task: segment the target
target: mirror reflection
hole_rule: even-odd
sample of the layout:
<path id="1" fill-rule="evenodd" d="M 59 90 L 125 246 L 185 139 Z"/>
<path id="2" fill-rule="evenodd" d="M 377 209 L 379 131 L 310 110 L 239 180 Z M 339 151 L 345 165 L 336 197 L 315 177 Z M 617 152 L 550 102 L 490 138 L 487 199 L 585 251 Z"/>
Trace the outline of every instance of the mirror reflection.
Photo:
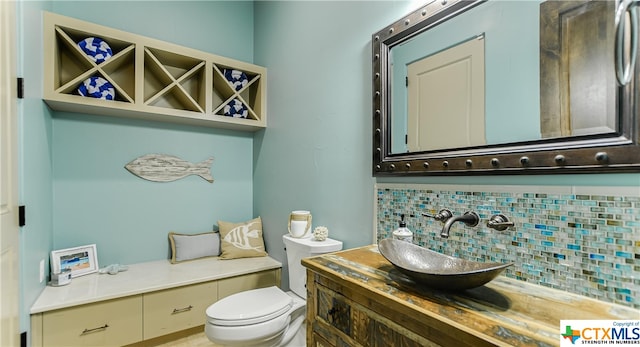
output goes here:
<path id="1" fill-rule="evenodd" d="M 393 45 L 389 53 L 390 119 L 390 154 L 443 150 L 597 134 L 611 134 L 619 132 L 615 71 L 611 67 L 614 60 L 614 1 L 489 1 L 409 39 Z"/>

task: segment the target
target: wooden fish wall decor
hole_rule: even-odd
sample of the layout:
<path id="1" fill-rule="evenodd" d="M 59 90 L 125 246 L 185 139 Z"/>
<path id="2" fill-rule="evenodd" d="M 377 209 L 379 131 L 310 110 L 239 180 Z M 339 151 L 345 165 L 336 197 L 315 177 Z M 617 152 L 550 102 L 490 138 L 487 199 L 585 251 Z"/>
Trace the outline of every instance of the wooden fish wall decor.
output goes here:
<path id="1" fill-rule="evenodd" d="M 159 154 L 148 154 L 137 158 L 125 165 L 126 169 L 133 174 L 147 180 L 157 182 L 168 182 L 177 180 L 192 175 L 198 175 L 212 184 L 214 180 L 210 171 L 213 160 L 213 156 L 200 163 L 192 163 L 174 156 Z"/>

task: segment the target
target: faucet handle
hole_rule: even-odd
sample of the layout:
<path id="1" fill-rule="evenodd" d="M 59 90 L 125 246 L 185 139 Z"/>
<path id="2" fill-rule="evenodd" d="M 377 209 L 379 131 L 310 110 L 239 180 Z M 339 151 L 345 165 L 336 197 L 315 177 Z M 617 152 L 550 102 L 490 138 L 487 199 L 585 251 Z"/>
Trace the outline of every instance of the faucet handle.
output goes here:
<path id="1" fill-rule="evenodd" d="M 453 215 L 451 211 L 447 209 L 441 209 L 437 214 L 433 215 L 426 213 L 422 213 L 422 217 L 423 216 L 437 220 L 437 221 L 444 222 L 450 218 L 454 216 Z"/>
<path id="2" fill-rule="evenodd" d="M 486 222 L 487 227 L 492 228 L 496 230 L 501 231 L 505 230 L 509 227 L 514 226 L 514 222 L 510 222 L 508 218 L 505 215 L 501 214 L 494 214 L 490 219 L 487 223 Z"/>

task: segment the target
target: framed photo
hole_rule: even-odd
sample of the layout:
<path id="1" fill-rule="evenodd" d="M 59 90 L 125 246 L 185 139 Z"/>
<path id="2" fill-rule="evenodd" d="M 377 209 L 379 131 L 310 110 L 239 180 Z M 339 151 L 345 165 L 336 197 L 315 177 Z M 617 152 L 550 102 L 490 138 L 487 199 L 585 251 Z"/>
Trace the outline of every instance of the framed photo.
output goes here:
<path id="1" fill-rule="evenodd" d="M 53 273 L 60 273 L 61 270 L 66 269 L 70 269 L 72 278 L 96 272 L 98 271 L 97 249 L 95 244 L 90 245 L 51 251 L 51 267 Z"/>

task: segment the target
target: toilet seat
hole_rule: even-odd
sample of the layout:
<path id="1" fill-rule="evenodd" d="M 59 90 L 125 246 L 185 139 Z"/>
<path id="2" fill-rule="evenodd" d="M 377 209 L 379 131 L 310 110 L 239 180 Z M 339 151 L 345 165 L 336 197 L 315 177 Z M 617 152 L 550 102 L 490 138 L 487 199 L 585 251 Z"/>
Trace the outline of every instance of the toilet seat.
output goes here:
<path id="1" fill-rule="evenodd" d="M 207 308 L 206 313 L 209 323 L 218 326 L 242 326 L 256 324 L 271 320 L 282 315 L 290 310 L 293 305 L 293 298 L 275 286 L 270 287 L 250 290 L 234 294 L 215 303 Z"/>

